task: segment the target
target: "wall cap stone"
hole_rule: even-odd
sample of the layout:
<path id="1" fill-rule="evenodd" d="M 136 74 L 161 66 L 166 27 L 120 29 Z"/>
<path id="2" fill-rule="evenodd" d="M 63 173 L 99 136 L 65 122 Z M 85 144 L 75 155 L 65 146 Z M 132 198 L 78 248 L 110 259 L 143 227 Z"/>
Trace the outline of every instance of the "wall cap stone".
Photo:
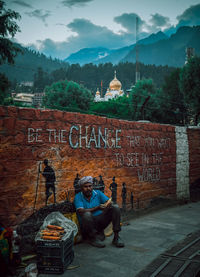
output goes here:
<path id="1" fill-rule="evenodd" d="M 153 123 L 151 121 L 145 120 L 139 120 L 136 122 L 145 123 Z"/>
<path id="2" fill-rule="evenodd" d="M 188 126 L 189 129 L 200 129 L 200 126 Z"/>

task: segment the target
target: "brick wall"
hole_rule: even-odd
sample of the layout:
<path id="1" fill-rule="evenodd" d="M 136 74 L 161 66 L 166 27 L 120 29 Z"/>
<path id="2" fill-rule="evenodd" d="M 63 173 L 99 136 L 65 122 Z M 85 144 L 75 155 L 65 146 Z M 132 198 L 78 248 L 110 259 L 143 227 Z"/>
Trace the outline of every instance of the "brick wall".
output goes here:
<path id="1" fill-rule="evenodd" d="M 98 179 L 101 174 L 106 185 L 105 193 L 111 197 L 110 185 L 114 175 L 118 186 L 117 193 L 117 201 L 121 206 L 121 197 L 122 183 L 126 182 L 127 194 L 126 202 L 130 206 L 131 191 L 134 195 L 134 208 L 146 208 L 153 199 L 162 198 L 172 199 L 189 197 L 189 176 L 190 181 L 200 177 L 199 166 L 199 151 L 197 159 L 192 156 L 197 154 L 195 149 L 200 145 L 200 130 L 198 129 L 188 131 L 174 126 L 149 123 L 133 122 L 89 115 L 51 110 L 43 110 L 9 107 L 0 107 L 0 157 L 1 161 L 0 168 L 0 218 L 5 224 L 14 225 L 19 223 L 33 213 L 34 204 L 36 200 L 36 210 L 45 205 L 45 185 L 44 178 L 38 172 L 40 163 L 46 158 L 50 161 L 50 165 L 54 168 L 56 175 L 56 193 L 58 202 L 64 201 L 67 195 L 73 200 L 73 183 L 77 173 L 81 176 L 90 175 Z M 181 159 L 181 144 L 176 142 L 181 140 L 182 136 L 188 153 Z M 185 179 L 179 183 L 183 164 L 186 170 Z M 183 161 L 189 158 L 192 168 Z M 54 199 L 50 197 L 50 203 Z M 43 170 L 43 164 L 40 169 Z M 38 186 L 36 198 L 36 190 Z"/>
<path id="2" fill-rule="evenodd" d="M 200 179 L 200 128 L 198 127 L 191 127 L 187 129 L 188 133 L 189 147 L 189 153 L 190 153 L 189 157 L 189 161 L 190 165 L 189 172 L 190 184 L 192 184 L 199 179 Z"/>

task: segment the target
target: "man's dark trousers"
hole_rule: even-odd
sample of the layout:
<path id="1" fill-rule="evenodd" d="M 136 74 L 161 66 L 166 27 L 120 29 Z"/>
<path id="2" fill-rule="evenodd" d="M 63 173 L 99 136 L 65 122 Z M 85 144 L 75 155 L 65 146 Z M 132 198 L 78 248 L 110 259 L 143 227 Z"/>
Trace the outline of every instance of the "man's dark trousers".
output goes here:
<path id="1" fill-rule="evenodd" d="M 95 238 L 96 235 L 101 232 L 112 222 L 113 226 L 113 231 L 118 233 L 121 229 L 120 222 L 120 209 L 118 205 L 117 204 L 113 204 L 109 207 L 105 208 L 101 214 L 96 216 L 93 216 L 91 212 L 85 212 L 81 217 L 81 230 L 83 238 L 87 238 L 91 239 Z"/>

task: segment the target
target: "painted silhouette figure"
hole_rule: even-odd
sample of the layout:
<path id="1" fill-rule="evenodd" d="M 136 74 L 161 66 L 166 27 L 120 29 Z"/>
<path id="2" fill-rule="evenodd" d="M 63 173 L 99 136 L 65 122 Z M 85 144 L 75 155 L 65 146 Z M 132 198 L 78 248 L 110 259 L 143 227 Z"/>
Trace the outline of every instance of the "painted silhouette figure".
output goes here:
<path id="1" fill-rule="evenodd" d="M 81 191 L 79 183 L 80 177 L 79 179 L 79 175 L 78 172 L 74 180 L 73 187 L 74 185 L 75 194 L 76 194 Z"/>
<path id="2" fill-rule="evenodd" d="M 100 177 L 98 185 L 100 191 L 101 190 L 104 194 L 105 185 L 103 179 L 101 175 L 99 175 L 99 179 Z"/>
<path id="3" fill-rule="evenodd" d="M 122 185 L 122 194 L 121 192 L 122 200 L 122 206 L 123 210 L 126 210 L 126 200 L 127 192 L 126 185 L 124 182 Z"/>
<path id="4" fill-rule="evenodd" d="M 53 192 L 54 196 L 54 203 L 56 203 L 56 198 L 55 187 L 55 183 L 56 179 L 54 170 L 53 169 L 53 168 L 48 165 L 48 161 L 46 158 L 43 163 L 44 163 L 45 167 L 43 172 L 42 174 L 43 176 L 46 180 L 45 184 L 46 188 L 46 206 L 47 204 L 49 196 L 53 193 L 51 191 L 50 193 L 50 188 Z"/>
<path id="5" fill-rule="evenodd" d="M 117 200 L 117 183 L 115 181 L 115 175 L 112 180 L 114 181 L 110 184 L 109 189 L 110 189 L 112 193 L 112 197 L 111 195 L 113 203 L 116 204 Z"/>
<path id="6" fill-rule="evenodd" d="M 93 181 L 93 189 L 95 190 L 99 189 L 98 186 L 98 182 L 96 178 L 94 176 Z"/>
<path id="7" fill-rule="evenodd" d="M 133 192 L 131 192 L 131 199 L 130 197 L 131 205 L 132 210 L 133 208 Z"/>

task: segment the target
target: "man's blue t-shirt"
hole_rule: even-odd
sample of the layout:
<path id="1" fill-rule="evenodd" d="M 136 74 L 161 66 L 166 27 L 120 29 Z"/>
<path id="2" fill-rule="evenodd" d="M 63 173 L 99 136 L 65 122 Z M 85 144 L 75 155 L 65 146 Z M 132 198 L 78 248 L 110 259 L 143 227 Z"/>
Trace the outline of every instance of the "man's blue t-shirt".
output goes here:
<path id="1" fill-rule="evenodd" d="M 76 210 L 80 208 L 88 209 L 93 208 L 100 205 L 100 204 L 104 204 L 105 202 L 109 200 L 109 196 L 108 198 L 104 193 L 99 190 L 94 190 L 92 191 L 92 195 L 89 201 L 85 196 L 84 196 L 82 192 L 79 192 L 79 193 L 75 195 L 74 204 L 76 208 Z M 102 213 L 102 209 L 101 211 L 100 209 L 93 212 L 91 213 L 95 216 L 96 216 Z"/>

